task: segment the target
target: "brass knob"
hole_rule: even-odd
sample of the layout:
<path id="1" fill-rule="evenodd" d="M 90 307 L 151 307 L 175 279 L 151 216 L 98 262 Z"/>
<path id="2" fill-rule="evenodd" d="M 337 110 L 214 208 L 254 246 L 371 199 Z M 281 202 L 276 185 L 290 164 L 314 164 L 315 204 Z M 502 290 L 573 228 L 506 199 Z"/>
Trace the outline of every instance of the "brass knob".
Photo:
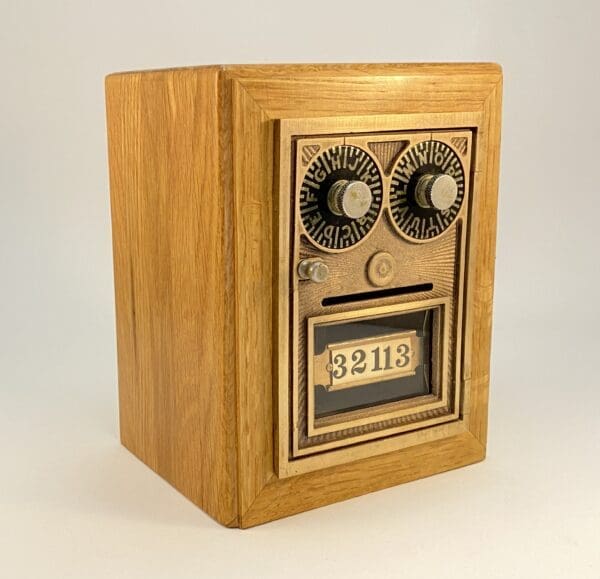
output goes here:
<path id="1" fill-rule="evenodd" d="M 301 261 L 298 266 L 298 274 L 301 279 L 308 280 L 318 283 L 326 281 L 329 276 L 329 269 L 326 263 L 322 259 L 316 258 L 309 258 Z"/>
<path id="2" fill-rule="evenodd" d="M 389 252 L 376 252 L 370 259 L 367 265 L 367 276 L 370 282 L 376 286 L 383 287 L 390 284 L 394 279 L 396 272 L 396 260 Z"/>
<path id="3" fill-rule="evenodd" d="M 328 202 L 329 208 L 334 215 L 345 216 L 354 219 L 362 217 L 369 211 L 373 198 L 370 188 L 366 183 L 359 181 L 338 180 L 331 187 L 328 194 Z"/>
<path id="4" fill-rule="evenodd" d="M 426 174 L 421 177 L 417 183 L 415 193 L 415 198 L 419 206 L 428 209 L 434 209 L 442 211 L 449 209 L 455 203 L 458 193 L 458 187 L 454 178 L 446 174 Z"/>

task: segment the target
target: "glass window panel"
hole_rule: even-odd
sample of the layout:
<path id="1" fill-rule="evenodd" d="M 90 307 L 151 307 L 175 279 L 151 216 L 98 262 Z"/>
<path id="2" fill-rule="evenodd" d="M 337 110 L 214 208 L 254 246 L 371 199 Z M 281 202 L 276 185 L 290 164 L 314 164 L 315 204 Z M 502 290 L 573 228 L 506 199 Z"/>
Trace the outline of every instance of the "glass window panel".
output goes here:
<path id="1" fill-rule="evenodd" d="M 314 326 L 314 356 L 322 355 L 329 347 L 331 354 L 330 375 L 340 379 L 336 384 L 333 377 L 330 384 L 315 384 L 315 419 L 402 400 L 431 393 L 431 358 L 434 308 L 415 312 L 399 313 L 377 318 Z M 402 335 L 407 336 L 413 330 L 416 334 L 416 348 L 411 349 L 414 359 L 409 360 L 403 356 L 409 351 L 404 347 Z M 413 374 L 386 378 L 386 369 L 391 373 L 409 362 Z M 362 372 L 355 377 L 369 382 L 361 384 L 348 386 L 349 377 L 353 370 Z"/>

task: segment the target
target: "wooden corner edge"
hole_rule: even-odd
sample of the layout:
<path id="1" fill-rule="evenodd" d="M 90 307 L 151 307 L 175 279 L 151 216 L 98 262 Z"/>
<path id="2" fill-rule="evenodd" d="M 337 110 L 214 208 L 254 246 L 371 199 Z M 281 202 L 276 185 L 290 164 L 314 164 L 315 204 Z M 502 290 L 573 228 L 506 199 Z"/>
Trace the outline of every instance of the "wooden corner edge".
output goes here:
<path id="1" fill-rule="evenodd" d="M 369 493 L 445 472 L 483 461 L 486 456 L 486 446 L 470 432 L 466 431 L 455 436 L 351 463 L 284 479 L 273 477 L 246 511 L 240 515 L 239 526 L 243 529 L 263 524 L 267 522 L 356 497 Z M 374 478 L 373 473 L 378 471 L 379 475 Z"/>

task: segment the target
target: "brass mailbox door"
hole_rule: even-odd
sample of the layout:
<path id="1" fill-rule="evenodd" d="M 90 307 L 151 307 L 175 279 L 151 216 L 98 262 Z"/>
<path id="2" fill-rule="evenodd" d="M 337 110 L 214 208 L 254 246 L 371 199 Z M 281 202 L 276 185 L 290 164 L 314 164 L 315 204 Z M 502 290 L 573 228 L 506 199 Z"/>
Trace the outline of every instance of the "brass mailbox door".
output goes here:
<path id="1" fill-rule="evenodd" d="M 472 131 L 462 128 L 454 130 L 423 130 L 311 135 L 307 132 L 290 140 L 291 225 L 290 280 L 289 424 L 279 429 L 289 433 L 289 460 L 296 463 L 293 472 L 321 467 L 339 459 L 342 452 L 350 459 L 358 446 L 455 421 L 460 415 L 460 376 L 465 278 L 466 243 L 469 230 Z"/>

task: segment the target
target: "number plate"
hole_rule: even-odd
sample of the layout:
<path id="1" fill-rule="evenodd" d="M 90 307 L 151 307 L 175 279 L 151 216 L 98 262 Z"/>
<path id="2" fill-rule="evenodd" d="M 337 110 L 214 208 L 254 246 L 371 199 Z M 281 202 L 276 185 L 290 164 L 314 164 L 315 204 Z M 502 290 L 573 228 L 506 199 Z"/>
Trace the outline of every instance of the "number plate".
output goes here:
<path id="1" fill-rule="evenodd" d="M 420 361 L 419 340 L 414 330 L 406 332 L 349 341 L 328 345 L 323 353 L 314 357 L 314 385 L 324 385 L 328 391 L 334 391 L 399 377 L 414 375 Z"/>

